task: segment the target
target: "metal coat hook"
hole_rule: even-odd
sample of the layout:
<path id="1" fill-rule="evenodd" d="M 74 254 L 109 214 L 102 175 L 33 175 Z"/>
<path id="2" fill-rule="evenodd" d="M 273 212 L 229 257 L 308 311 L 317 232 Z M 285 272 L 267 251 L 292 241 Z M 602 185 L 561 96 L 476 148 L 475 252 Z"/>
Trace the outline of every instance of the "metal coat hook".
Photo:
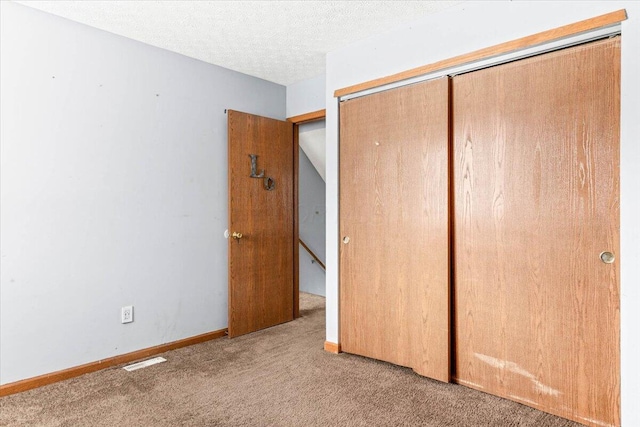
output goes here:
<path id="1" fill-rule="evenodd" d="M 275 189 L 275 182 L 273 178 L 269 177 L 265 177 L 264 182 L 264 187 L 267 191 L 271 191 Z"/>

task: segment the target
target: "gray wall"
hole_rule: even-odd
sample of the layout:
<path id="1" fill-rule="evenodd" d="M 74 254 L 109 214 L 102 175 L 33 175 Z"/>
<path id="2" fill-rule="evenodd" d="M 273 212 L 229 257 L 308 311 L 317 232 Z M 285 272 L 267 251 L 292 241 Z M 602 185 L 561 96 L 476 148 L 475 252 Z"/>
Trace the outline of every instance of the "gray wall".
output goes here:
<path id="1" fill-rule="evenodd" d="M 289 85 L 286 90 L 286 107 L 287 117 L 291 117 L 320 110 L 325 109 L 325 73 L 318 76 Z"/>
<path id="2" fill-rule="evenodd" d="M 299 236 L 324 264 L 327 256 L 325 250 L 326 234 L 325 183 L 302 149 L 299 148 Z M 312 258 L 301 245 L 300 250 L 300 268 L 299 272 L 300 290 L 318 295 L 325 296 L 325 282 L 326 276 L 324 270 L 316 263 L 312 263 Z M 323 121 L 300 126 L 300 134 L 325 126 Z"/>
<path id="3" fill-rule="evenodd" d="M 281 119 L 285 117 L 285 87 L 213 66 L 16 4 L 1 1 L 1 165 L 0 383 L 7 383 L 227 327 L 227 240 L 222 236 L 227 224 L 227 143 L 225 107 Z M 134 323 L 120 324 L 120 307 L 134 304 Z"/>

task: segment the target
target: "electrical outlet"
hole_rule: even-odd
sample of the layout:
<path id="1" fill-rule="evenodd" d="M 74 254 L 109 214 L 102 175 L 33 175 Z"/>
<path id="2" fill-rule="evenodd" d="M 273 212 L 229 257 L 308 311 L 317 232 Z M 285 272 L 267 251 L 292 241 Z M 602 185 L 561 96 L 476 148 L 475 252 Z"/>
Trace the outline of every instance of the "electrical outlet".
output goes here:
<path id="1" fill-rule="evenodd" d="M 121 323 L 126 324 L 124 323 L 129 323 L 133 322 L 133 306 L 125 306 L 121 308 Z"/>

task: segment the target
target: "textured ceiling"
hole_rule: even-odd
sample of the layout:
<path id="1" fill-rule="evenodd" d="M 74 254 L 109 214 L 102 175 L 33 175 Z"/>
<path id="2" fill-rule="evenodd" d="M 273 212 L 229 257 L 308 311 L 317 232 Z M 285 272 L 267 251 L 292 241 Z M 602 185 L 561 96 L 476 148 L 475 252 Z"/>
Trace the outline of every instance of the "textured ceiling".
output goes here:
<path id="1" fill-rule="evenodd" d="M 120 35 L 204 61 L 281 84 L 286 85 L 325 73 L 325 53 L 375 33 L 379 33 L 422 16 L 448 8 L 461 1 L 130 1 L 20 1 L 16 2 Z"/>

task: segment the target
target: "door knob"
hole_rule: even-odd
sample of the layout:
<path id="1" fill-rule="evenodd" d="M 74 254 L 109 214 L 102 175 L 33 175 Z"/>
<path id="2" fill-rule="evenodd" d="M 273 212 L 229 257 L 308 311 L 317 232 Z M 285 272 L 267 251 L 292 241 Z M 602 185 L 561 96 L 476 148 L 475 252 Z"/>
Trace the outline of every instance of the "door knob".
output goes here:
<path id="1" fill-rule="evenodd" d="M 615 255 L 611 252 L 605 251 L 600 254 L 600 259 L 601 259 L 603 263 L 610 264 L 612 264 L 615 260 Z"/>
<path id="2" fill-rule="evenodd" d="M 231 236 L 234 239 L 238 240 L 242 238 L 243 237 L 242 233 L 234 232 L 233 232 Z"/>
<path id="3" fill-rule="evenodd" d="M 350 241 L 350 237 L 348 236 L 344 236 L 346 237 L 343 237 L 342 241 L 344 244 L 348 244 Z"/>

